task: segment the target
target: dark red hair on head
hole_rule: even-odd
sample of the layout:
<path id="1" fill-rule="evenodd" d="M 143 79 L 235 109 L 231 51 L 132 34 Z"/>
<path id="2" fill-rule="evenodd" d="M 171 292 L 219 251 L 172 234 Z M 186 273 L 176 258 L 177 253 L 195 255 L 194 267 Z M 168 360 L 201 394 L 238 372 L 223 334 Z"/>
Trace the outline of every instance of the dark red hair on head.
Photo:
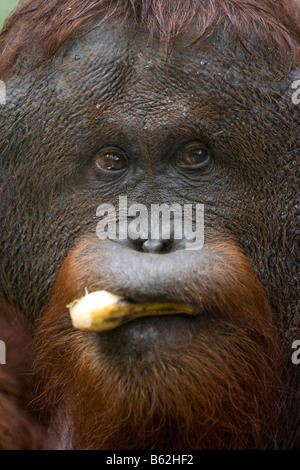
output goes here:
<path id="1" fill-rule="evenodd" d="M 40 49 L 38 59 L 51 57 L 62 45 L 66 40 L 83 30 L 92 26 L 99 16 L 102 22 L 110 20 L 115 21 L 130 21 L 148 30 L 151 36 L 158 34 L 161 39 L 168 42 L 183 33 L 195 30 L 195 40 L 218 31 L 221 27 L 227 38 L 238 37 L 243 44 L 248 44 L 250 36 L 254 35 L 269 54 L 274 55 L 290 65 L 299 53 L 300 36 L 297 19 L 300 19 L 300 13 L 294 12 L 298 9 L 292 0 L 280 0 L 273 2 L 261 0 L 142 0 L 22 0 L 13 16 L 6 23 L 0 40 L 0 77 L 14 64 L 18 56 L 31 48 L 34 41 L 38 38 Z"/>

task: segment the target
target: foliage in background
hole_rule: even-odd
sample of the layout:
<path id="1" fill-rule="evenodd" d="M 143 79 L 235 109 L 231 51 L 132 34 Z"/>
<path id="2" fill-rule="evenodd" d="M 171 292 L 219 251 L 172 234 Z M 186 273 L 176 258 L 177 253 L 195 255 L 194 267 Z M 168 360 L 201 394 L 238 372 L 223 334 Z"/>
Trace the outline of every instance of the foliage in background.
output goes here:
<path id="1" fill-rule="evenodd" d="M 2 29 L 3 24 L 5 20 L 13 9 L 14 9 L 19 2 L 19 0 L 0 0 L 0 29 Z"/>

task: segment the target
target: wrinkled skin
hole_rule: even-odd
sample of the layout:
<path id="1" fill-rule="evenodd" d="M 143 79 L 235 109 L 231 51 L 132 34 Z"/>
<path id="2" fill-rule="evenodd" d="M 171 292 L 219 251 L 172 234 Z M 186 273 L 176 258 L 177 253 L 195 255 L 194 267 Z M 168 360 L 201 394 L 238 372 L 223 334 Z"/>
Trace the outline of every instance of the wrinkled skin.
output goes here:
<path id="1" fill-rule="evenodd" d="M 8 107 L 1 110 L 6 132 L 1 139 L 1 150 L 10 156 L 10 161 L 3 158 L 6 174 L 2 189 L 5 194 L 5 240 L 12 249 L 6 263 L 7 282 L 1 282 L 4 294 L 14 297 L 22 311 L 34 317 L 45 302 L 49 286 L 61 262 L 70 250 L 78 234 L 93 232 L 96 222 L 96 207 L 105 201 L 117 205 L 119 195 L 128 194 L 128 205 L 138 201 L 145 204 L 168 202 L 192 203 L 201 202 L 205 207 L 207 237 L 235 239 L 249 256 L 276 310 L 295 313 L 296 301 L 296 284 L 295 217 L 297 166 L 293 164 L 299 143 L 299 110 L 291 104 L 291 78 L 281 79 L 259 64 L 256 69 L 244 62 L 227 65 L 232 53 L 213 49 L 205 53 L 196 46 L 186 49 L 179 43 L 168 59 L 155 43 L 155 54 L 150 46 L 144 47 L 145 37 L 127 38 L 122 30 L 107 31 L 103 28 L 70 45 L 45 69 L 25 77 L 10 79 L 8 86 Z M 184 172 L 171 165 L 181 145 L 198 140 L 210 146 L 213 156 L 209 166 L 198 172 Z M 102 175 L 94 169 L 93 160 L 100 149 L 112 146 L 121 147 L 130 157 L 130 171 L 121 178 Z M 15 221 L 14 213 L 23 214 Z M 288 296 L 285 288 L 289 278 Z M 8 291 L 18 285 L 18 291 Z M 286 225 L 287 213 L 290 223 Z"/>
<path id="2" fill-rule="evenodd" d="M 116 243 L 96 241 L 97 206 L 106 202 L 117 205 L 119 195 L 127 195 L 129 203 L 203 203 L 205 208 L 205 243 L 209 245 L 220 242 L 232 243 L 243 251 L 251 262 L 271 305 L 274 324 L 280 328 L 280 340 L 286 362 L 290 367 L 291 341 L 295 338 L 298 319 L 297 300 L 297 250 L 296 225 L 299 137 L 300 110 L 291 103 L 291 82 L 300 76 L 296 70 L 285 76 L 258 56 L 250 61 L 246 52 L 226 48 L 217 40 L 211 40 L 209 47 L 198 44 L 186 48 L 190 38 L 177 39 L 169 55 L 155 39 L 149 44 L 145 33 L 127 31 L 126 26 L 111 28 L 101 26 L 78 40 L 73 40 L 49 62 L 33 72 L 24 73 L 22 66 L 7 83 L 8 104 L 0 109 L 1 127 L 0 147 L 4 177 L 1 184 L 2 217 L 1 221 L 2 269 L 0 283 L 3 297 L 18 308 L 35 325 L 47 303 L 62 262 L 77 244 L 86 237 L 93 239 L 94 253 L 87 264 L 99 273 L 98 286 L 140 300 L 189 298 L 189 285 L 196 304 L 197 268 L 189 278 L 189 268 L 170 257 L 166 266 L 161 254 L 138 253 L 139 262 L 131 264 L 132 250 L 141 250 L 136 244 L 116 248 Z M 192 327 L 186 318 L 171 317 L 166 320 L 151 319 L 138 321 L 102 336 L 102 354 L 117 358 L 130 370 L 136 367 L 135 361 L 142 357 L 145 367 L 151 367 L 152 361 L 173 344 L 185 345 L 187 330 L 192 335 L 205 334 L 205 320 L 196 319 Z M 117 146 L 127 154 L 129 169 L 120 175 L 102 173 L 94 164 L 100 149 Z M 208 164 L 197 171 L 182 169 L 175 163 L 184 146 L 193 142 L 205 144 L 210 150 L 211 158 Z M 149 272 L 149 265 L 163 273 L 165 282 L 157 284 Z M 194 265 L 201 264 L 202 253 L 186 254 Z M 79 295 L 89 282 L 87 275 L 81 281 Z M 208 253 L 205 262 L 214 264 L 214 257 Z M 174 244 L 173 254 L 182 247 Z M 62 296 L 61 303 L 72 300 Z"/>

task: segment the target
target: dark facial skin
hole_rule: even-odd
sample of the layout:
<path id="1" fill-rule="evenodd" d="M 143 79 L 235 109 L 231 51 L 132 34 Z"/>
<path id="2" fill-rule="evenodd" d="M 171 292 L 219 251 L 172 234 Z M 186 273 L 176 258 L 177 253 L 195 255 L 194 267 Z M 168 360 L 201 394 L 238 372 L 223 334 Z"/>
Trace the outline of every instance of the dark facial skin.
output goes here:
<path id="1" fill-rule="evenodd" d="M 7 105 L 0 107 L 1 197 L 1 295 L 29 320 L 35 364 L 28 367 L 36 380 L 33 402 L 45 410 L 45 427 L 64 437 L 70 424 L 67 448 L 120 449 L 254 448 L 285 447 L 286 434 L 278 410 L 285 409 L 282 358 L 289 364 L 298 321 L 297 292 L 298 271 L 297 206 L 299 171 L 299 108 L 292 103 L 292 82 L 300 77 L 297 69 L 284 74 L 272 59 L 272 66 L 258 51 L 255 58 L 238 44 L 225 44 L 219 37 L 191 45 L 193 37 L 181 37 L 168 49 L 155 38 L 151 42 L 145 32 L 107 23 L 65 44 L 52 59 L 31 70 L 30 58 L 20 60 L 7 85 Z M 100 241 L 96 235 L 98 205 L 106 203 L 118 206 L 119 196 L 127 196 L 128 204 L 205 204 L 205 244 L 203 250 L 184 251 L 184 240 L 154 244 L 150 241 Z M 89 292 L 104 289 L 137 301 L 186 302 L 192 304 L 197 315 L 141 318 L 115 330 L 102 333 L 76 331 L 72 326 L 66 304 L 83 295 L 86 287 Z M 189 149 L 204 151 L 199 165 L 191 164 Z M 107 153 L 119 157 L 113 161 L 118 171 L 104 170 Z M 280 329 L 278 339 L 274 327 Z"/>
<path id="2" fill-rule="evenodd" d="M 8 105 L 1 110 L 6 129 L 1 138 L 1 153 L 10 156 L 1 160 L 6 170 L 2 188 L 5 219 L 2 234 L 4 241 L 4 277 L 1 281 L 2 291 L 9 300 L 13 298 L 19 308 L 33 319 L 38 315 L 46 300 L 59 266 L 80 235 L 94 233 L 97 220 L 96 207 L 105 201 L 117 205 L 119 195 L 127 195 L 129 205 L 135 202 L 147 204 L 169 202 L 205 204 L 205 240 L 230 239 L 236 241 L 249 256 L 276 310 L 294 315 L 296 296 L 295 206 L 297 168 L 293 165 L 299 142 L 299 110 L 291 104 L 290 77 L 283 78 L 266 66 L 259 57 L 250 65 L 241 61 L 229 62 L 234 52 L 220 48 L 213 40 L 204 53 L 200 45 L 186 47 L 189 43 L 188 38 L 176 42 L 170 55 L 155 41 L 147 46 L 147 37 L 142 33 L 128 33 L 125 26 L 110 29 L 98 28 L 79 40 L 72 42 L 49 63 L 33 73 L 11 79 L 8 83 Z M 102 150 L 111 147 L 118 149 L 126 155 L 128 167 L 121 173 L 100 171 L 95 162 Z M 190 143 L 209 149 L 209 160 L 204 166 L 195 170 L 178 166 L 178 161 Z"/>

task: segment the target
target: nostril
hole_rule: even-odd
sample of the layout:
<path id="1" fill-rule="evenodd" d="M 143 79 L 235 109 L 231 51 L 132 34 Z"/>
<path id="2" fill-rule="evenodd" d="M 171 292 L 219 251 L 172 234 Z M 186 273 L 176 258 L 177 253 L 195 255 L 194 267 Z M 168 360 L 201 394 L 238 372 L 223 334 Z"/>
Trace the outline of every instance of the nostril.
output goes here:
<path id="1" fill-rule="evenodd" d="M 149 239 L 144 242 L 143 241 L 142 250 L 145 252 L 153 253 L 157 253 L 163 251 L 164 244 L 165 244 L 164 240 L 153 240 Z"/>
<path id="2" fill-rule="evenodd" d="M 138 238 L 140 239 L 134 240 L 129 239 L 125 240 L 118 240 L 118 243 L 139 252 L 158 254 L 158 253 L 163 254 L 167 254 L 184 248 L 184 245 L 179 241 L 171 239 L 170 240 L 162 239 L 147 239 L 147 240 Z"/>
<path id="3" fill-rule="evenodd" d="M 174 243 L 174 240 L 156 239 L 149 239 L 147 240 L 142 242 L 139 251 L 151 253 L 157 253 L 166 254 L 178 249 L 178 245 Z"/>

